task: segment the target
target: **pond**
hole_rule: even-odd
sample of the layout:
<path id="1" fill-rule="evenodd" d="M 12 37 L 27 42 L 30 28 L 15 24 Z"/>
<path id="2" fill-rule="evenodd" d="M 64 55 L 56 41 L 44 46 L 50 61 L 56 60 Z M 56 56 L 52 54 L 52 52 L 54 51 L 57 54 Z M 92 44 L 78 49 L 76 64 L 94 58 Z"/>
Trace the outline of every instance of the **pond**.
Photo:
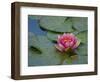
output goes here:
<path id="1" fill-rule="evenodd" d="M 54 21 L 56 19 L 50 20 L 46 20 L 46 22 L 45 23 L 42 19 L 42 24 L 40 23 L 41 19 L 46 17 L 45 16 L 41 16 L 42 18 L 40 19 L 34 17 L 39 17 L 37 16 L 30 15 L 29 17 L 28 15 L 28 34 L 29 32 L 28 37 L 29 35 L 28 43 L 29 47 L 28 45 L 28 66 L 40 66 L 57 65 L 71 65 L 75 64 L 73 65 L 80 64 L 87 64 L 88 62 L 87 46 L 87 26 L 84 24 L 87 24 L 87 22 L 84 22 L 83 17 L 66 17 L 66 20 L 65 17 L 61 18 L 60 16 L 58 19 L 59 20 Z M 72 33 L 74 34 L 75 32 L 75 36 L 77 36 L 81 41 L 80 45 L 79 46 L 75 51 L 70 51 L 69 49 L 70 54 L 72 55 L 66 55 L 69 54 L 69 53 L 67 53 L 63 52 L 65 53 L 59 52 L 55 47 L 56 42 L 57 44 L 57 36 L 62 34 L 64 33 Z M 60 20 L 61 23 L 63 18 L 65 20 L 62 26 L 62 28 L 60 27 L 62 23 L 60 25 L 59 22 Z M 81 22 L 81 24 L 77 22 L 77 18 L 79 19 L 83 18 Z M 69 19 L 73 19 L 75 22 L 73 23 L 71 22 L 73 21 L 69 21 Z M 82 24 L 86 26 L 84 29 L 82 25 Z M 74 29 L 73 26 L 74 23 L 74 26 L 76 26 Z M 65 26 L 66 23 L 67 25 L 67 27 L 66 27 Z M 87 18 L 84 19 L 87 21 Z M 82 27 L 82 29 L 78 28 L 81 27 Z M 48 23 L 50 24 L 48 27 Z M 76 22 L 75 19 L 74 18 L 76 18 Z M 66 30 L 65 28 L 67 28 L 67 30 Z M 52 27 L 55 26 L 54 28 Z M 58 21 L 58 23 L 56 22 Z M 72 28 L 70 28 L 71 26 Z M 65 31 L 69 31 L 67 32 Z"/>

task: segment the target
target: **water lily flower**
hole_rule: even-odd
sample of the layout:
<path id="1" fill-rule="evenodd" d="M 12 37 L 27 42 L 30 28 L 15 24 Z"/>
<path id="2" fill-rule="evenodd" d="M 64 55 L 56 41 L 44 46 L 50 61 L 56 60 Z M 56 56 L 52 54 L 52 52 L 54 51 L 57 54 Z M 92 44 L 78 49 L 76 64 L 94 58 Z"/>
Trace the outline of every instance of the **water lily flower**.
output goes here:
<path id="1" fill-rule="evenodd" d="M 66 53 L 68 49 L 72 49 L 73 50 L 77 48 L 79 46 L 80 42 L 80 41 L 74 34 L 70 33 L 65 33 L 62 35 L 58 35 L 57 42 L 57 44 L 55 46 L 58 50 L 62 52 L 66 51 Z"/>

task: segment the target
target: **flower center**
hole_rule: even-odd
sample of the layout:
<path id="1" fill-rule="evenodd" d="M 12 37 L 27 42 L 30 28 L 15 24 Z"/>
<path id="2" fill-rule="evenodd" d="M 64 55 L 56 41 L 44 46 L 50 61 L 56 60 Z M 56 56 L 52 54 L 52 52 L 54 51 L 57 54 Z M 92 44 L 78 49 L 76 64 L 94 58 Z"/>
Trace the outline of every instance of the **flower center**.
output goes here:
<path id="1" fill-rule="evenodd" d="M 64 43 L 69 42 L 72 40 L 67 38 L 62 41 L 66 42 Z"/>

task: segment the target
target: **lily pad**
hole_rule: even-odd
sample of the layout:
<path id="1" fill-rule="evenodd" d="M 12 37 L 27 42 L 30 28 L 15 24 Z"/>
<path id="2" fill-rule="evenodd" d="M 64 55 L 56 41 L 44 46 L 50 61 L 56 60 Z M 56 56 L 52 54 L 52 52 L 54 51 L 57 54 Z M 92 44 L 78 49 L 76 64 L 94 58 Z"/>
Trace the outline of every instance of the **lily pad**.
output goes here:
<path id="1" fill-rule="evenodd" d="M 59 32 L 72 32 L 73 31 L 72 26 L 72 22 L 70 18 L 67 19 L 67 17 L 61 17 L 51 16 L 53 17 L 47 16 L 49 17 L 43 17 L 40 21 L 40 26 L 45 29 L 50 31 Z"/>
<path id="2" fill-rule="evenodd" d="M 68 59 L 64 60 L 63 65 L 67 63 L 67 64 L 71 65 L 80 64 L 87 64 L 88 62 L 88 57 L 86 56 L 77 56 L 75 60 L 71 59 Z"/>
<path id="3" fill-rule="evenodd" d="M 72 63 L 76 64 L 87 64 L 88 62 L 88 48 L 87 44 L 85 44 L 81 43 L 79 47 L 75 50 L 78 56 L 77 60 Z"/>
<path id="4" fill-rule="evenodd" d="M 87 30 L 88 26 L 88 18 L 86 17 L 72 17 L 72 19 L 73 27 L 79 31 L 83 31 Z"/>
<path id="5" fill-rule="evenodd" d="M 76 49 L 76 53 L 80 56 L 87 56 L 88 54 L 88 49 L 86 48 L 88 48 L 87 44 L 80 44 L 80 46 Z"/>
<path id="6" fill-rule="evenodd" d="M 76 36 L 79 38 L 82 43 L 87 43 L 87 37 L 88 39 L 87 31 L 82 31 L 84 32 L 79 32 Z"/>
<path id="7" fill-rule="evenodd" d="M 78 56 L 77 60 L 72 63 L 75 64 L 87 64 L 88 62 L 88 57 L 86 56 Z"/>
<path id="8" fill-rule="evenodd" d="M 30 67 L 31 66 L 37 66 L 50 65 L 56 65 L 60 63 L 60 60 L 59 55 L 55 54 L 53 54 L 49 51 L 43 52 L 40 54 L 37 53 L 32 50 L 29 49 L 29 63 L 28 61 Z"/>
<path id="9" fill-rule="evenodd" d="M 50 39 L 52 41 L 57 41 L 58 34 L 59 36 L 61 33 L 52 32 L 48 31 L 47 34 L 48 39 Z"/>
<path id="10" fill-rule="evenodd" d="M 71 32 L 75 35 L 77 35 L 79 32 L 75 30 L 76 31 Z"/>
<path id="11" fill-rule="evenodd" d="M 72 65 L 77 64 L 87 64 L 88 62 L 88 56 L 80 55 L 82 56 L 78 55 L 77 55 L 72 56 L 76 59 L 69 58 L 65 59 L 63 63 L 63 65 L 68 64 Z"/>

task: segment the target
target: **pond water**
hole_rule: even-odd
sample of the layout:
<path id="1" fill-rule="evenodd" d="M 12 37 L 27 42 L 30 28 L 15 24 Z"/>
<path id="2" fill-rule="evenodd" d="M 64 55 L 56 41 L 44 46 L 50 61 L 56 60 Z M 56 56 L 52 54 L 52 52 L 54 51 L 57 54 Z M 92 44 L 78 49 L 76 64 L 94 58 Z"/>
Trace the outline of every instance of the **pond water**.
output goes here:
<path id="1" fill-rule="evenodd" d="M 39 20 L 30 18 L 29 16 L 28 18 L 28 32 L 31 32 L 37 35 L 46 35 L 47 32 L 44 30 L 40 28 L 39 24 Z"/>

